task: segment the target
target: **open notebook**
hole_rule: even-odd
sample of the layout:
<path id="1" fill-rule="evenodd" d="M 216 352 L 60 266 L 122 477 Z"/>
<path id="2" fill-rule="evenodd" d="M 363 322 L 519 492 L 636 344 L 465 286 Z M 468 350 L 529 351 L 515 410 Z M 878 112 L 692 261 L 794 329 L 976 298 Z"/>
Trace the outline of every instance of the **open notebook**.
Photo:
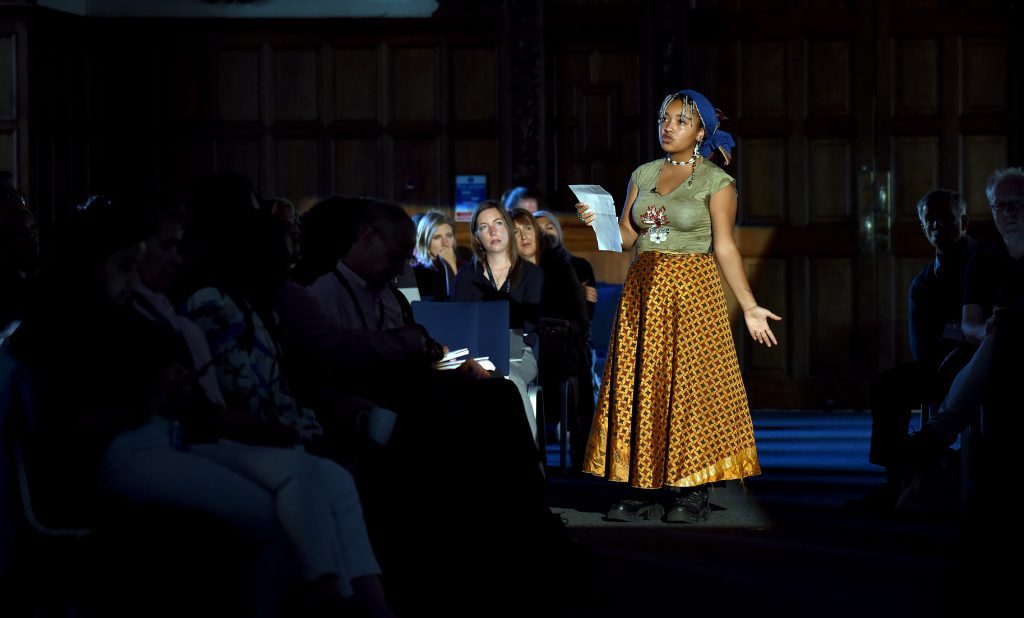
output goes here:
<path id="1" fill-rule="evenodd" d="M 445 370 L 454 369 L 462 365 L 469 357 L 469 351 L 467 347 L 462 349 L 451 351 L 440 360 L 433 364 L 434 369 Z M 489 371 L 496 371 L 495 365 L 491 362 L 487 356 L 475 357 L 473 359 L 485 369 Z"/>

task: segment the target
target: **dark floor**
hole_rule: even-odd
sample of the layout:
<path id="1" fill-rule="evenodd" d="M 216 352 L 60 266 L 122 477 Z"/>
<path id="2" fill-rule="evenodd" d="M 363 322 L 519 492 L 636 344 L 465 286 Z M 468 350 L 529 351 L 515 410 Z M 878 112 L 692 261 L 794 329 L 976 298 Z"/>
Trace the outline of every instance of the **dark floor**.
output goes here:
<path id="1" fill-rule="evenodd" d="M 735 481 L 714 489 L 711 500 L 715 509 L 707 523 L 693 525 L 656 522 L 622 523 L 604 521 L 603 514 L 620 495 L 619 487 L 599 479 L 549 479 L 549 505 L 564 516 L 574 537 L 594 552 L 594 586 L 576 608 L 557 612 L 568 616 L 620 615 L 629 608 L 667 611 L 667 615 L 685 615 L 693 611 L 720 613 L 755 611 L 762 615 L 937 615 L 960 531 L 957 514 L 922 517 L 858 514 L 843 508 L 844 501 L 864 495 L 883 481 L 882 470 L 866 462 L 871 421 L 868 412 L 756 411 L 753 418 L 763 475 L 746 480 L 745 488 Z M 557 467 L 557 451 L 550 449 L 548 462 Z"/>

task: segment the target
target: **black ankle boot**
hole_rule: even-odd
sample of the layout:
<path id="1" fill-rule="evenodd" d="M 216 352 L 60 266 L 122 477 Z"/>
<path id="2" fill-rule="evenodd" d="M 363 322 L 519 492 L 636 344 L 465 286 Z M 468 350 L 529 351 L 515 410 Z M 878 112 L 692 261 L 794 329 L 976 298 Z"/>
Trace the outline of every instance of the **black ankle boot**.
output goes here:
<path id="1" fill-rule="evenodd" d="M 627 499 L 615 503 L 607 513 L 606 519 L 610 521 L 630 522 L 644 520 L 654 520 L 661 519 L 664 514 L 664 507 L 656 501 L 650 500 L 643 500 Z"/>
<path id="2" fill-rule="evenodd" d="M 699 523 L 707 520 L 710 513 L 709 495 L 707 485 L 687 490 L 676 498 L 672 507 L 665 518 L 665 522 L 678 523 Z"/>

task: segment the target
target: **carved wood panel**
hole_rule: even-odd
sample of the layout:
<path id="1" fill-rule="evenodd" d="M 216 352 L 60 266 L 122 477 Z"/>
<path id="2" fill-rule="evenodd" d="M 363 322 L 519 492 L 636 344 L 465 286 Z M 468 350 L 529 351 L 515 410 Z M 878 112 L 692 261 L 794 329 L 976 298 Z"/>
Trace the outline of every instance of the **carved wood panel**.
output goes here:
<path id="1" fill-rule="evenodd" d="M 0 119 L 13 119 L 17 117 L 17 99 L 18 89 L 17 85 L 18 73 L 17 68 L 16 39 L 13 33 L 8 34 L 0 33 Z"/>
<path id="2" fill-rule="evenodd" d="M 989 176 L 997 169 L 1006 167 L 1008 162 L 1008 145 L 1006 136 L 969 135 L 963 138 L 963 182 L 962 193 L 968 204 L 968 214 L 972 219 L 981 220 L 991 219 L 991 211 L 985 189 Z"/>
<path id="3" fill-rule="evenodd" d="M 906 219 L 917 220 L 916 204 L 923 195 L 939 185 L 939 140 L 935 137 L 898 137 L 893 140 L 893 193 L 894 215 Z"/>
<path id="4" fill-rule="evenodd" d="M 394 143 L 394 162 L 393 199 L 403 204 L 418 206 L 438 206 L 439 174 L 439 146 L 437 138 L 395 138 Z"/>
<path id="5" fill-rule="evenodd" d="M 851 110 L 852 67 L 851 60 L 850 43 L 846 41 L 810 41 L 807 45 L 807 104 L 809 114 L 848 114 Z"/>
<path id="6" fill-rule="evenodd" d="M 216 141 L 216 169 L 234 171 L 246 175 L 259 190 L 263 191 L 265 177 L 263 171 L 262 143 L 255 139 L 222 139 Z"/>
<path id="7" fill-rule="evenodd" d="M 494 48 L 467 48 L 451 50 L 452 97 L 453 119 L 457 121 L 496 121 L 498 94 L 497 60 Z M 531 96 L 530 92 L 521 92 L 519 96 Z"/>
<path id="8" fill-rule="evenodd" d="M 820 138 L 808 140 L 808 177 L 807 181 L 808 211 L 813 222 L 848 221 L 853 211 L 850 201 L 853 170 L 851 158 L 852 150 L 849 140 L 841 139 Z"/>
<path id="9" fill-rule="evenodd" d="M 383 158 L 382 159 L 380 139 L 374 138 L 365 139 L 339 139 L 334 142 L 334 183 L 331 193 L 348 196 L 373 196 L 384 195 L 381 169 Z"/>
<path id="10" fill-rule="evenodd" d="M 1006 110 L 1008 99 L 1008 42 L 1003 39 L 964 38 L 962 45 L 963 112 L 970 113 L 1002 112 Z"/>
<path id="11" fill-rule="evenodd" d="M 786 216 L 785 180 L 786 162 L 785 141 L 777 139 L 742 139 L 743 165 L 740 171 L 740 206 L 744 220 L 781 222 Z"/>
<path id="12" fill-rule="evenodd" d="M 261 110 L 260 49 L 222 49 L 216 54 L 217 64 L 216 84 L 218 120 L 230 122 L 254 122 L 259 120 Z"/>
<path id="13" fill-rule="evenodd" d="M 849 259 L 835 258 L 818 258 L 810 261 L 810 368 L 811 376 L 842 373 L 853 369 L 853 342 L 857 336 L 857 316 L 855 312 L 854 272 L 852 263 Z"/>
<path id="14" fill-rule="evenodd" d="M 335 118 L 339 120 L 359 120 L 374 121 L 378 119 L 379 107 L 379 50 L 375 47 L 337 49 L 334 53 L 334 84 Z"/>
<path id="15" fill-rule="evenodd" d="M 391 102 L 394 121 L 438 121 L 438 66 L 437 49 L 433 47 L 417 48 L 399 48 L 391 50 L 392 60 L 390 80 Z"/>
<path id="16" fill-rule="evenodd" d="M 895 73 L 894 77 L 895 89 L 895 110 L 897 114 L 937 114 L 939 110 L 939 63 L 940 55 L 938 41 L 934 39 L 897 40 L 895 47 Z"/>
<path id="17" fill-rule="evenodd" d="M 742 45 L 742 109 L 744 117 L 753 116 L 783 117 L 787 115 L 786 86 L 787 88 L 786 45 L 782 41 L 756 41 Z"/>
<path id="18" fill-rule="evenodd" d="M 273 50 L 274 81 L 272 90 L 274 102 L 274 121 L 316 121 L 318 117 L 319 80 L 318 71 L 318 51 L 314 49 L 286 49 Z"/>
<path id="19" fill-rule="evenodd" d="M 318 164 L 320 160 L 318 139 L 281 139 L 275 142 L 276 166 L 276 195 L 285 196 L 297 205 L 310 205 L 322 196 L 320 188 L 319 169 Z"/>

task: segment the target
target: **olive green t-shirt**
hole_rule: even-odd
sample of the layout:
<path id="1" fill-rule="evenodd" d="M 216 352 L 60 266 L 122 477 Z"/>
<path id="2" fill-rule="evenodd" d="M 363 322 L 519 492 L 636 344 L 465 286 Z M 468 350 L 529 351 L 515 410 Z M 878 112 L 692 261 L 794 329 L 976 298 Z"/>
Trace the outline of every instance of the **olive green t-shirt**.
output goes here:
<path id="1" fill-rule="evenodd" d="M 705 159 L 701 159 L 694 174 L 692 187 L 685 181 L 666 195 L 660 195 L 652 192 L 656 187 L 665 159 L 659 159 L 639 166 L 632 174 L 631 181 L 638 191 L 631 213 L 632 223 L 642 231 L 636 243 L 636 252 L 655 251 L 678 253 L 709 253 L 712 248 L 712 233 L 710 213 L 710 199 L 713 194 L 735 183 L 734 179 L 715 164 Z"/>

